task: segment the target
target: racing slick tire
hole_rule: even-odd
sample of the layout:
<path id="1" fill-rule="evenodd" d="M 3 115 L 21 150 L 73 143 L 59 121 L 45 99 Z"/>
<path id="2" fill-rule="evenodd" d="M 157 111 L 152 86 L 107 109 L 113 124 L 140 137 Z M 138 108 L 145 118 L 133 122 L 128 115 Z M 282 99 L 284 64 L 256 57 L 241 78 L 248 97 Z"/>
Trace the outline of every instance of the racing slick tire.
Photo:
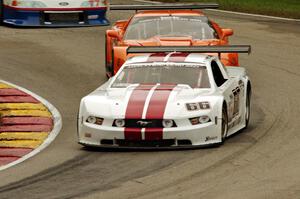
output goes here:
<path id="1" fill-rule="evenodd" d="M 227 110 L 225 105 L 223 105 L 222 112 L 222 116 L 221 131 L 221 143 L 222 145 L 225 141 L 227 136 L 228 128 L 228 117 Z"/>
<path id="2" fill-rule="evenodd" d="M 251 108 L 250 109 L 251 105 L 251 86 L 249 82 L 247 88 L 246 103 L 245 118 L 245 125 L 244 129 L 246 129 L 248 126 L 250 119 L 250 114 L 251 110 L 250 112 Z"/>
<path id="3" fill-rule="evenodd" d="M 111 53 L 112 57 L 111 55 L 112 59 L 110 64 L 107 59 L 107 54 L 108 50 L 107 48 L 108 40 L 107 42 L 107 37 L 105 34 L 105 62 L 106 76 L 108 79 L 114 75 L 113 72 L 114 74 L 113 63 L 114 55 L 113 48 Z"/>
<path id="4" fill-rule="evenodd" d="M 3 24 L 3 13 L 4 9 L 3 6 L 4 8 L 3 1 L 3 0 L 0 0 L 0 24 Z"/>

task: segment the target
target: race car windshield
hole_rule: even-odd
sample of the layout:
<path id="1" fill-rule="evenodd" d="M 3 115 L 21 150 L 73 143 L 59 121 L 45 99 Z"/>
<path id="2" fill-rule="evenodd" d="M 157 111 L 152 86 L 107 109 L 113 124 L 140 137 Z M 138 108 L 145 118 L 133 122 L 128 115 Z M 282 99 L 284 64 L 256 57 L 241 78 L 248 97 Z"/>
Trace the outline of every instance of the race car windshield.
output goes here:
<path id="1" fill-rule="evenodd" d="M 205 66 L 195 65 L 166 65 L 164 66 L 160 65 L 156 66 L 150 65 L 131 65 L 123 69 L 116 78 L 111 87 L 114 88 L 124 88 L 129 86 L 133 84 L 158 84 L 156 83 L 165 84 L 184 84 L 189 86 L 192 88 L 210 88 L 209 78 L 208 75 L 207 70 Z"/>
<path id="2" fill-rule="evenodd" d="M 166 37 L 192 37 L 192 39 L 204 40 L 213 39 L 217 39 L 218 35 L 206 17 L 202 16 L 153 16 L 151 17 L 137 17 L 132 20 L 126 31 L 124 39 L 127 40 L 146 40 L 152 38 L 156 36 L 161 38 Z"/>

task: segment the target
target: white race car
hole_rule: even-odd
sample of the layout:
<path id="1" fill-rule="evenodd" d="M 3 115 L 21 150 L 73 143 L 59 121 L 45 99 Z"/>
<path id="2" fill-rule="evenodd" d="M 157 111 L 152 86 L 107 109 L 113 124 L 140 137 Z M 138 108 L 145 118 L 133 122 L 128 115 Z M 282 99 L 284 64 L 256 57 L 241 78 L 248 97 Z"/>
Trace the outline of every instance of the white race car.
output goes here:
<path id="1" fill-rule="evenodd" d="M 217 57 L 199 53 L 208 52 L 214 53 L 231 52 L 239 53 L 250 52 L 250 46 L 235 46 L 169 47 L 130 47 L 127 53 L 151 53 L 130 57 L 115 76 L 96 90 L 81 100 L 78 119 L 78 133 L 79 143 L 85 146 L 146 148 L 151 147 L 196 147 L 223 143 L 226 137 L 233 134 L 242 129 L 247 127 L 250 115 L 251 84 L 244 68 L 240 67 L 224 67 Z"/>
<path id="2" fill-rule="evenodd" d="M 16 26 L 45 26 L 49 27 L 53 26 L 57 27 L 62 26 L 84 26 L 103 25 L 107 25 L 110 23 L 106 18 L 107 0 L 0 0 L 0 14 L 2 19 L 4 23 Z"/>

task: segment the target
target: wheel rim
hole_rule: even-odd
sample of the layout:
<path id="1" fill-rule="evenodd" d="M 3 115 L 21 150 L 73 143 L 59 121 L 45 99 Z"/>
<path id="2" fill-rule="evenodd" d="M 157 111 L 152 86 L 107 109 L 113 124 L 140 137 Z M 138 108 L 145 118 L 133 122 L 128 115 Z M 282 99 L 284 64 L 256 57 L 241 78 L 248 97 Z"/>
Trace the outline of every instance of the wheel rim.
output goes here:
<path id="1" fill-rule="evenodd" d="M 225 112 L 226 111 L 222 111 L 222 139 L 223 141 L 226 137 L 228 127 L 227 124 L 227 116 Z"/>

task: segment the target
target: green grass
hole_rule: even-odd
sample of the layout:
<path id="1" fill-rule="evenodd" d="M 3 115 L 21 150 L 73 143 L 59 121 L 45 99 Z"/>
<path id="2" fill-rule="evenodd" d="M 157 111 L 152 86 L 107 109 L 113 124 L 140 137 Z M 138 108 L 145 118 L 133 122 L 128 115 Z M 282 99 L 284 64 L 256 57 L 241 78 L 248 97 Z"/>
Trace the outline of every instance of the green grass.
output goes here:
<path id="1" fill-rule="evenodd" d="M 220 9 L 243 12 L 260 14 L 291 18 L 300 19 L 300 0 L 161 0 L 159 1 L 166 2 L 215 2 L 219 3 L 220 7 Z"/>

